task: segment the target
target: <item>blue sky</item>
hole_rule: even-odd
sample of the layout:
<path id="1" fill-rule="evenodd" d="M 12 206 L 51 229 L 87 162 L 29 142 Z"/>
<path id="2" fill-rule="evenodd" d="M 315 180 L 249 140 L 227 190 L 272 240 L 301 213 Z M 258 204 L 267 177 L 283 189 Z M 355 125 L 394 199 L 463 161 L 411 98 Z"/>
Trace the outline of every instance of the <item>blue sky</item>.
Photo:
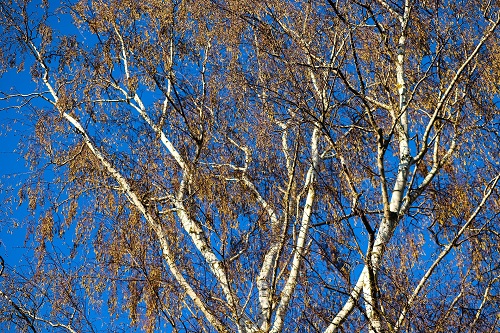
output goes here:
<path id="1" fill-rule="evenodd" d="M 27 177 L 31 171 L 26 167 L 26 163 L 18 146 L 24 140 L 24 136 L 32 131 L 32 125 L 15 109 L 2 110 L 8 106 L 5 101 L 0 101 L 0 129 L 1 133 L 0 140 L 0 184 L 1 188 L 0 195 L 0 254 L 10 267 L 22 267 L 26 260 L 32 258 L 33 252 L 25 246 L 26 232 L 24 222 L 38 219 L 40 216 L 33 216 L 28 212 L 26 202 L 19 207 L 8 198 L 16 198 L 19 186 Z M 29 76 L 29 64 L 25 64 L 25 71 L 17 74 L 15 69 L 4 74 L 0 80 L 0 91 L 8 91 L 12 85 L 16 84 L 21 93 L 26 93 L 32 91 L 34 84 Z M 61 248 L 61 253 L 66 254 L 73 237 L 74 229 L 69 228 L 63 238 L 54 243 Z M 421 232 L 426 243 L 430 243 L 429 233 L 421 226 L 429 221 L 415 221 L 404 227 L 411 227 L 416 234 Z M 430 250 L 419 258 L 423 260 L 432 260 L 432 252 L 436 250 L 437 246 L 431 247 L 427 245 L 423 250 Z M 362 262 L 352 270 L 353 276 L 357 278 Z M 58 28 L 65 32 L 69 30 L 64 23 L 58 23 Z M 355 232 L 365 229 L 358 227 Z M 423 270 L 414 275 L 422 275 Z M 452 261 L 454 257 L 450 256 L 448 260 Z M 359 238 L 366 241 L 364 236 Z M 395 238 L 394 243 L 400 242 Z M 366 186 L 371 186 L 368 181 Z M 363 248 L 367 244 L 361 244 Z M 79 37 L 85 38 L 80 34 Z"/>
<path id="2" fill-rule="evenodd" d="M 0 95 L 0 236 L 1 243 L 0 252 L 8 264 L 22 263 L 23 255 L 31 255 L 30 249 L 25 248 L 26 230 L 22 225 L 29 219 L 37 218 L 37 216 L 32 216 L 28 211 L 26 202 L 19 206 L 13 203 L 12 199 L 17 199 L 17 193 L 21 186 L 22 182 L 26 180 L 32 172 L 28 167 L 28 162 L 25 158 L 25 151 L 23 143 L 33 130 L 33 125 L 28 118 L 31 111 L 29 106 L 22 108 L 10 108 L 20 104 L 23 98 L 18 98 L 7 100 L 2 100 Z M 0 91 L 15 94 L 27 94 L 37 90 L 37 85 L 30 76 L 30 68 L 32 61 L 28 55 L 22 67 L 12 68 L 0 76 Z M 56 34 L 75 32 L 79 31 L 72 25 L 70 16 L 60 14 L 49 19 L 57 28 Z M 32 11 L 42 13 L 39 3 L 35 2 L 29 5 Z M 34 106 L 47 107 L 44 103 L 35 99 L 31 101 Z M 59 2 L 51 2 L 51 6 L 59 6 Z M 18 65 L 21 60 L 18 55 Z"/>
<path id="3" fill-rule="evenodd" d="M 5 101 L 0 101 L 0 184 L 1 194 L 0 219 L 1 242 L 0 253 L 5 259 L 7 264 L 13 265 L 20 262 L 22 258 L 21 254 L 25 252 L 24 244 L 25 236 L 25 230 L 21 226 L 23 220 L 27 218 L 29 214 L 26 205 L 17 206 L 12 204 L 9 198 L 17 193 L 18 186 L 27 176 L 30 172 L 18 146 L 28 128 L 22 125 L 21 116 L 16 109 L 3 110 L 8 103 Z M 17 74 L 15 70 L 11 70 L 0 78 L 0 91 L 9 91 L 15 81 L 24 80 L 25 84 L 28 92 L 31 85 L 31 79 L 24 73 Z"/>

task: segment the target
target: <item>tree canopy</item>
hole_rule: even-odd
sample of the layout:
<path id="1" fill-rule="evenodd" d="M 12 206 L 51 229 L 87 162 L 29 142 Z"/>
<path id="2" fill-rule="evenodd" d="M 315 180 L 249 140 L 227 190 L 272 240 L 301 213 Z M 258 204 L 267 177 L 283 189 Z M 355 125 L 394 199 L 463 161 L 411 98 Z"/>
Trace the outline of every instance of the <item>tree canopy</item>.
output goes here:
<path id="1" fill-rule="evenodd" d="M 316 1 L 182 0 L 115 0 L 47 1 L 9 0 L 0 2 L 0 110 L 4 136 L 23 133 L 19 148 L 31 169 L 27 175 L 3 178 L 2 198 L 6 214 L 0 218 L 2 232 L 14 226 L 10 215 L 25 209 L 29 212 L 18 227 L 26 231 L 26 265 L 0 259 L 0 326 L 25 332 L 291 332 L 493 332 L 500 327 L 500 161 L 500 113 L 498 109 L 500 81 L 500 5 L 499 1 L 377 0 Z"/>

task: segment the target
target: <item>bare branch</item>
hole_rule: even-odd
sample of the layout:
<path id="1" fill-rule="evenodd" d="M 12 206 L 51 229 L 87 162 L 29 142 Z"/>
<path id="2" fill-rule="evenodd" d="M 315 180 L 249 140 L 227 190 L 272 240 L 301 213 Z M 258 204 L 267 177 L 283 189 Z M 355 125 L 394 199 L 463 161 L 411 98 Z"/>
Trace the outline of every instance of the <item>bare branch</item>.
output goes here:
<path id="1" fill-rule="evenodd" d="M 426 272 L 411 295 L 401 313 L 395 328 L 396 332 L 399 330 L 404 320 L 409 308 L 412 306 L 414 301 L 433 273 L 436 268 L 455 246 L 460 238 L 468 228 L 470 224 L 474 221 L 483 208 L 493 192 L 500 178 L 500 173 L 497 176 L 493 178 L 486 190 L 481 201 L 476 208 L 471 214 L 464 225 L 460 229 L 453 238 L 440 253 Z"/>

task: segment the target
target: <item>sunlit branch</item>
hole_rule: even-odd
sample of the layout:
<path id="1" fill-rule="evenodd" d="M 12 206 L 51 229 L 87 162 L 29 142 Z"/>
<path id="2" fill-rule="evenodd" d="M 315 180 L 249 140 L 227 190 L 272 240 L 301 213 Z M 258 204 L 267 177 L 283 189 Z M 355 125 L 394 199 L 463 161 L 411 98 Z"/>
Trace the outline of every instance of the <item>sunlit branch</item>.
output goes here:
<path id="1" fill-rule="evenodd" d="M 31 93 L 25 94 L 17 93 L 11 94 L 1 93 L 6 97 L 0 97 L 0 101 L 11 100 L 9 99 L 16 98 L 38 98 L 46 94 L 50 94 L 50 92 L 49 91 L 45 91 L 43 92 Z"/>
<path id="2" fill-rule="evenodd" d="M 222 288 L 225 296 L 235 320 L 238 326 L 240 326 L 240 318 L 238 318 L 240 311 L 238 302 L 232 288 L 222 261 L 218 259 L 211 247 L 210 243 L 200 223 L 189 215 L 187 210 L 184 205 L 184 200 L 187 190 L 187 184 L 189 181 L 187 173 L 185 172 L 177 195 L 173 202 L 173 204 L 176 209 L 176 213 L 180 220 L 185 231 L 188 233 L 196 247 L 203 256 L 208 264 L 210 269 L 216 277 Z M 244 326 L 239 328 L 240 332 L 244 330 Z"/>
<path id="3" fill-rule="evenodd" d="M 12 300 L 12 298 L 10 297 L 1 290 L 0 291 L 0 296 L 4 298 L 16 311 L 18 315 L 22 317 L 25 321 L 27 326 L 31 329 L 33 333 L 37 333 L 33 320 L 37 319 L 28 311 L 22 307 Z M 1 277 L 3 273 L 5 268 L 5 264 L 4 260 L 2 256 L 0 256 L 0 275 Z"/>
<path id="4" fill-rule="evenodd" d="M 469 226 L 476 218 L 483 208 L 493 192 L 500 178 L 500 174 L 498 174 L 489 184 L 485 190 L 482 200 L 471 214 L 464 225 L 460 229 L 453 238 L 440 253 L 436 259 L 425 273 L 409 298 L 406 305 L 403 309 L 395 326 L 395 330 L 398 331 L 405 319 L 407 313 L 413 304 L 414 301 L 424 287 L 436 268 L 457 244 L 461 236 L 467 231 Z"/>
<path id="5" fill-rule="evenodd" d="M 147 113 L 144 105 L 141 99 L 136 92 L 132 92 L 133 96 L 130 96 L 128 91 L 121 87 L 116 83 L 111 83 L 115 88 L 122 92 L 128 104 L 134 108 L 143 118 L 160 139 L 169 152 L 176 161 L 184 172 L 188 172 L 186 163 L 180 154 L 165 134 L 162 128 L 162 124 L 158 125 L 154 123 Z M 130 79 L 129 67 L 127 53 L 123 39 L 116 27 L 115 28 L 115 32 L 120 40 L 121 52 L 122 54 L 121 59 L 124 66 L 127 79 Z M 136 102 L 132 104 L 132 100 Z"/>
<path id="6" fill-rule="evenodd" d="M 31 104 L 32 101 L 38 98 L 41 98 L 47 101 L 48 101 L 47 97 L 44 95 L 50 93 L 48 92 L 40 92 L 42 93 L 22 94 L 7 94 L 3 93 L 4 97 L 0 98 L 0 101 L 5 100 L 7 101 L 13 98 L 23 98 L 23 99 L 22 103 L 14 105 L 12 105 L 0 108 L 0 111 L 6 111 L 10 109 L 16 109 L 20 110 L 26 106 Z"/>
<path id="7" fill-rule="evenodd" d="M 470 324 L 469 328 L 469 332 L 474 332 L 474 329 L 477 323 L 480 318 L 485 305 L 489 298 L 491 289 L 494 283 L 496 283 L 500 278 L 500 276 L 497 276 L 490 281 L 485 289 L 480 305 L 477 310 L 474 317 L 474 321 Z"/>
<path id="8" fill-rule="evenodd" d="M 319 155 L 318 146 L 320 135 L 320 131 L 318 127 L 314 127 L 311 142 L 311 154 L 312 164 L 307 173 L 305 188 L 308 188 L 307 195 L 303 210 L 301 223 L 294 250 L 295 251 L 291 266 L 290 272 L 287 281 L 280 294 L 281 300 L 278 306 L 274 322 L 270 332 L 275 333 L 280 332 L 284 324 L 284 318 L 292 295 L 296 287 L 299 270 L 302 263 L 304 250 L 305 250 L 305 243 L 309 227 L 316 192 L 315 189 L 315 179 L 319 164 Z"/>
<path id="9" fill-rule="evenodd" d="M 364 297 L 367 301 L 365 303 L 366 313 L 371 325 L 370 332 L 378 333 L 382 331 L 382 325 L 380 315 L 378 308 L 378 296 L 375 288 L 377 288 L 377 275 L 386 245 L 391 239 L 398 220 L 398 217 L 412 159 L 409 148 L 408 115 L 406 108 L 407 102 L 407 86 L 405 74 L 405 55 L 407 32 L 406 30 L 408 25 L 411 8 L 409 0 L 406 0 L 403 15 L 399 16 L 401 25 L 397 48 L 397 57 L 395 66 L 398 92 L 399 96 L 399 106 L 397 114 L 397 119 L 392 120 L 397 123 L 396 128 L 399 144 L 399 161 L 398 170 L 395 181 L 389 204 L 389 216 L 387 216 L 387 205 L 385 208 L 386 213 L 374 241 L 369 244 L 366 268 L 365 281 L 363 288 Z M 383 167 L 383 159 L 378 163 Z M 391 11 L 390 6 L 385 8 Z"/>
<path id="10" fill-rule="evenodd" d="M 428 123 L 425 130 L 422 141 L 422 147 L 414 159 L 416 161 L 422 159 L 426 153 L 428 148 L 428 140 L 435 123 L 451 93 L 462 76 L 463 73 L 468 66 L 478 55 L 480 50 L 486 42 L 493 34 L 500 23 L 500 14 L 499 13 L 496 21 L 492 23 L 484 33 L 480 40 L 472 52 L 457 70 L 456 73 L 452 79 L 448 84 L 446 89 L 442 95 L 435 108 L 431 118 Z"/>
<path id="11" fill-rule="evenodd" d="M 284 270 L 279 271 L 280 261 L 282 257 L 286 242 L 287 237 L 286 237 L 289 227 L 291 215 L 291 209 L 292 193 L 294 188 L 295 180 L 294 174 L 296 170 L 298 157 L 299 143 L 297 140 L 295 147 L 294 156 L 290 168 L 288 171 L 288 179 L 286 189 L 283 194 L 283 198 L 284 208 L 281 229 L 278 240 L 278 250 L 274 260 L 274 265 L 272 277 L 272 295 L 276 294 L 277 285 L 280 280 L 280 276 L 283 274 Z M 288 266 L 288 262 L 286 262 L 284 267 Z"/>
<path id="12" fill-rule="evenodd" d="M 77 333 L 77 331 L 70 326 L 72 325 L 63 324 L 59 323 L 55 323 L 49 320 L 44 319 L 40 317 L 29 314 L 34 320 L 39 321 L 40 321 L 47 324 L 52 327 L 57 328 L 63 328 L 67 331 L 71 333 Z"/>
<path id="13" fill-rule="evenodd" d="M 440 137 L 439 133 L 438 133 L 434 142 L 433 156 L 432 159 L 433 160 L 431 170 L 427 174 L 421 182 L 416 189 L 408 191 L 406 195 L 400 211 L 401 215 L 405 213 L 410 209 L 411 205 L 421 194 L 429 185 L 439 172 L 442 168 L 449 160 L 455 151 L 457 147 L 457 140 L 456 135 L 453 137 L 450 146 L 446 152 L 440 160 L 438 152 L 439 154 Z"/>
<path id="14" fill-rule="evenodd" d="M 389 5 L 386 1 L 382 0 L 376 0 L 376 2 L 377 2 L 384 8 L 393 16 L 398 19 L 402 24 L 404 21 L 404 15 L 402 15 L 399 13 Z"/>
<path id="15" fill-rule="evenodd" d="M 328 326 L 324 333 L 337 333 L 340 327 L 347 319 L 358 303 L 362 292 L 365 281 L 365 277 L 367 273 L 367 269 L 366 264 L 364 268 L 359 276 L 357 281 L 347 300 L 344 304 L 341 310 L 337 313 L 332 321 Z"/>
<path id="16" fill-rule="evenodd" d="M 68 113 L 61 111 L 62 115 L 81 135 L 86 145 L 107 171 L 117 182 L 126 195 L 129 200 L 141 213 L 157 235 L 163 251 L 163 256 L 167 263 L 170 270 L 180 285 L 204 314 L 209 322 L 220 332 L 225 332 L 226 328 L 207 307 L 182 275 L 176 264 L 165 234 L 163 228 L 148 211 L 137 195 L 132 189 L 126 178 L 122 176 L 120 172 L 108 161 L 104 155 L 94 144 L 91 138 L 80 122 Z M 48 69 L 45 65 L 46 70 L 44 76 L 43 82 L 52 95 L 54 105 L 57 105 L 59 98 L 48 79 Z M 37 56 L 37 61 L 44 65 L 44 60 L 36 50 L 36 47 L 30 42 L 34 51 Z M 138 108 L 140 111 L 146 112 Z"/>
<path id="17" fill-rule="evenodd" d="M 222 324 L 208 309 L 182 275 L 176 264 L 165 234 L 162 226 L 155 221 L 154 217 L 150 215 L 145 207 L 126 180 L 111 164 L 93 144 L 91 139 L 78 121 L 66 113 L 62 114 L 82 135 L 87 146 L 100 161 L 106 169 L 115 179 L 120 185 L 122 189 L 126 194 L 129 199 L 142 214 L 156 233 L 162 246 L 163 254 L 169 268 L 179 284 L 186 290 L 186 292 L 205 315 L 207 319 L 218 331 L 223 332 L 226 330 Z"/>
<path id="18" fill-rule="evenodd" d="M 125 44 L 122 36 L 115 24 L 113 24 L 113 28 L 118 38 L 120 43 L 121 55 L 120 55 L 122 62 L 124 66 L 124 70 L 126 79 L 128 80 L 132 77 L 130 77 L 129 66 Z"/>
<path id="19" fill-rule="evenodd" d="M 259 294 L 259 304 L 260 308 L 259 319 L 259 325 L 261 329 L 265 331 L 269 329 L 269 323 L 271 315 L 271 300 L 275 287 L 276 279 L 277 262 L 279 258 L 279 254 L 284 245 L 286 232 L 288 221 L 288 206 L 285 207 L 285 211 L 281 225 L 276 213 L 262 197 L 253 183 L 250 182 L 244 172 L 243 177 L 244 183 L 253 191 L 260 203 L 267 212 L 271 220 L 272 232 L 279 235 L 274 237 L 271 246 L 265 255 L 263 261 L 257 280 L 257 286 Z M 287 194 L 289 194 L 291 189 L 291 184 L 293 177 L 295 162 L 291 160 L 288 149 L 287 138 L 287 127 L 284 123 L 280 123 L 283 130 L 282 137 L 282 149 L 285 156 L 289 180 L 285 196 L 285 201 L 288 205 L 288 199 Z M 274 266 L 273 280 L 270 283 L 272 266 Z M 245 155 L 249 153 L 244 149 Z M 245 160 L 249 159 L 246 156 Z"/>

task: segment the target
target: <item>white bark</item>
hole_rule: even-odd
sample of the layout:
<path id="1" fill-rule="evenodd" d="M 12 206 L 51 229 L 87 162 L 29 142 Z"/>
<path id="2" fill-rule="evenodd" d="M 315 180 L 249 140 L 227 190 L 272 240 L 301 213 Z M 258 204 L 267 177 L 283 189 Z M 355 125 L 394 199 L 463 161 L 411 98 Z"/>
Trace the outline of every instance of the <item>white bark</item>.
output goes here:
<path id="1" fill-rule="evenodd" d="M 396 226 L 404 193 L 407 188 L 407 181 L 412 158 L 410 154 L 409 143 L 407 96 L 407 87 L 404 64 L 405 64 L 406 34 L 409 21 L 411 8 L 409 0 L 406 0 L 403 15 L 399 17 L 401 25 L 401 33 L 399 37 L 397 48 L 396 71 L 396 76 L 399 99 L 399 106 L 397 112 L 394 112 L 395 131 L 399 142 L 399 165 L 395 183 L 391 196 L 387 215 L 387 207 L 385 207 L 386 214 L 381 224 L 374 242 L 373 249 L 369 249 L 368 252 L 370 254 L 368 268 L 365 278 L 363 289 L 366 313 L 370 323 L 370 333 L 378 333 L 382 331 L 382 325 L 379 312 L 376 291 L 372 289 L 377 285 L 377 275 L 386 246 L 392 237 L 394 230 Z M 391 8 L 385 3 L 379 0 L 386 8 Z"/>
<path id="2" fill-rule="evenodd" d="M 268 321 L 270 317 L 271 305 L 271 284 L 270 286 L 271 269 L 273 268 L 280 245 L 281 240 L 279 239 L 272 243 L 270 248 L 264 257 L 263 263 L 257 280 L 257 287 L 259 294 L 260 311 L 259 316 L 259 323 L 260 329 L 264 331 L 268 330 Z M 245 178 L 244 180 L 246 185 L 253 189 L 254 193 L 256 193 L 258 200 L 268 213 L 271 220 L 272 231 L 276 231 L 279 221 L 274 211 L 264 199 L 260 195 L 254 185 Z"/>
<path id="3" fill-rule="evenodd" d="M 325 333 L 337 333 L 339 328 L 342 324 L 348 317 L 358 302 L 362 292 L 365 281 L 365 277 L 367 273 L 367 267 L 365 266 L 360 275 L 348 299 L 341 310 L 337 314 L 324 332 Z"/>
<path id="4" fill-rule="evenodd" d="M 138 209 L 155 232 L 160 242 L 163 253 L 163 256 L 167 263 L 170 270 L 180 285 L 204 314 L 209 322 L 220 332 L 227 331 L 222 324 L 210 311 L 201 300 L 201 299 L 187 282 L 176 265 L 174 257 L 168 244 L 167 239 L 160 224 L 156 222 L 155 218 L 148 213 L 145 207 L 137 196 L 132 190 L 126 179 L 119 173 L 97 148 L 93 145 L 92 141 L 84 129 L 78 121 L 67 113 L 63 113 L 63 117 L 69 121 L 80 133 L 83 137 L 85 143 L 109 173 L 118 183 L 127 196 L 130 202 Z M 57 96 L 53 97 L 57 100 Z"/>
<path id="5" fill-rule="evenodd" d="M 305 187 L 308 188 L 306 200 L 303 210 L 301 224 L 295 247 L 295 252 L 293 258 L 289 275 L 285 285 L 281 293 L 281 299 L 277 309 L 274 322 L 270 332 L 273 333 L 281 332 L 284 324 L 284 320 L 290 300 L 295 289 L 300 268 L 303 261 L 303 257 L 305 248 L 305 242 L 309 228 L 315 196 L 315 181 L 317 170 L 319 163 L 319 155 L 318 146 L 320 135 L 320 129 L 316 126 L 313 131 L 311 139 L 311 165 L 307 173 Z"/>
<path id="6" fill-rule="evenodd" d="M 160 242 L 164 258 L 167 263 L 170 270 L 180 285 L 203 313 L 207 319 L 218 332 L 226 332 L 226 328 L 205 305 L 201 299 L 185 279 L 176 264 L 165 234 L 162 227 L 148 211 L 141 201 L 132 189 L 129 183 L 104 155 L 95 145 L 85 129 L 77 119 L 66 112 L 60 110 L 61 114 L 81 135 L 85 144 L 106 170 L 117 182 L 122 190 L 126 195 L 128 199 L 140 212 L 155 232 Z M 38 62 L 44 70 L 44 74 L 42 78 L 44 84 L 49 91 L 53 99 L 52 104 L 57 107 L 59 97 L 49 81 L 49 70 L 40 54 L 34 44 L 30 43 L 30 46 Z M 179 155 L 174 148 L 171 152 L 174 157 L 182 162 Z"/>
<path id="7" fill-rule="evenodd" d="M 404 13 L 400 14 L 385 0 L 376 1 L 401 22 L 401 33 L 398 40 L 398 51 L 395 66 L 399 104 L 397 110 L 369 96 L 362 96 L 365 101 L 392 112 L 394 124 L 394 132 L 398 139 L 399 151 L 399 163 L 395 181 L 390 197 L 384 168 L 384 151 L 379 147 L 379 167 L 384 204 L 384 216 L 374 240 L 373 248 L 368 249 L 366 263 L 347 301 L 325 331 L 329 333 L 336 332 L 352 311 L 363 294 L 370 333 L 381 333 L 382 323 L 376 308 L 377 300 L 374 288 L 386 246 L 392 237 L 400 216 L 408 211 L 411 204 L 431 182 L 444 164 L 452 155 L 457 145 L 455 136 L 443 158 L 439 159 L 438 153 L 440 134 L 435 132 L 435 124 L 461 75 L 477 55 L 488 38 L 493 34 L 499 23 L 500 17 L 488 27 L 473 51 L 458 69 L 432 112 L 424 134 L 422 146 L 413 161 L 410 151 L 407 88 L 404 66 L 405 62 L 406 34 L 411 7 L 409 0 L 405 0 Z M 193 175 L 188 163 L 163 131 L 162 121 L 157 125 L 150 117 L 139 95 L 115 84 L 115 88 L 123 94 L 127 103 L 134 108 L 155 133 L 182 171 L 184 179 L 176 197 L 172 195 L 167 196 L 174 208 L 183 228 L 205 260 L 222 291 L 240 332 L 257 331 L 256 327 L 244 314 L 238 298 L 233 290 L 223 263 L 216 255 L 201 223 L 189 214 L 189 207 L 184 206 L 185 197 L 189 195 L 187 189 Z M 165 261 L 176 280 L 215 328 L 220 331 L 227 330 L 224 326 L 204 303 L 184 278 L 177 265 L 161 223 L 145 207 L 128 182 L 99 149 L 77 118 L 61 110 L 61 115 L 81 134 L 87 147 L 115 180 L 133 206 L 137 208 L 157 235 L 161 245 Z M 319 159 L 318 144 L 321 130 L 315 126 L 311 140 L 311 150 L 312 162 L 307 174 L 304 189 L 307 193 L 297 236 L 289 275 L 281 292 L 281 299 L 277 307 L 271 332 L 276 333 L 282 330 L 287 309 L 294 292 L 304 255 L 315 196 L 315 180 Z M 271 275 L 277 263 L 277 258 L 284 241 L 283 237 L 273 241 L 264 257 L 257 281 L 258 298 L 260 306 L 258 327 L 263 331 L 269 331 L 274 305 L 271 299 L 273 288 Z M 400 329 L 411 306 L 440 262 L 450 251 L 482 208 L 499 180 L 500 175 L 494 179 L 493 184 L 469 219 L 455 237 L 441 253 L 420 281 L 398 319 L 396 330 Z M 408 191 L 409 170 L 413 162 L 423 159 L 434 143 L 433 166 L 419 186 L 413 191 L 415 198 Z M 240 180 L 254 192 L 259 203 L 267 213 L 275 233 L 275 227 L 283 228 L 286 224 L 281 222 L 271 205 L 262 197 L 253 183 L 244 176 Z M 57 108 L 58 96 L 49 81 L 49 69 L 35 46 L 31 44 L 32 51 L 44 71 L 42 80 L 53 98 L 53 103 Z M 115 31 L 121 46 L 121 57 L 126 78 L 130 79 L 129 66 L 125 44 L 116 26 Z M 312 74 L 312 82 L 324 109 L 328 109 L 327 92 Z M 278 20 L 282 28 L 298 41 L 299 48 L 305 45 L 297 33 Z M 291 159 L 287 154 L 285 137 L 283 143 L 289 175 L 291 168 Z M 168 97 L 163 104 L 163 114 L 167 113 Z M 350 90 L 359 95 L 346 79 L 346 84 Z M 248 166 L 248 158 L 245 167 L 239 170 L 245 171 Z M 489 290 L 487 288 L 484 298 L 485 303 Z"/>
<path id="8" fill-rule="evenodd" d="M 469 327 L 469 332 L 474 332 L 474 330 L 473 330 L 481 316 L 484 306 L 488 300 L 489 296 L 490 296 L 490 292 L 493 285 L 495 283 L 500 279 L 500 276 L 497 276 L 490 281 L 485 289 L 481 303 L 475 314 L 474 320 L 472 323 Z"/>
<path id="9" fill-rule="evenodd" d="M 210 244 L 200 223 L 189 216 L 183 202 L 186 188 L 190 182 L 191 176 L 191 172 L 187 164 L 172 143 L 167 137 L 161 127 L 154 123 L 147 113 L 144 105 L 137 93 L 133 92 L 133 104 L 127 90 L 115 85 L 125 96 L 128 102 L 141 116 L 160 139 L 163 144 L 182 170 L 184 175 L 180 190 L 175 198 L 172 195 L 172 201 L 175 207 L 175 211 L 181 222 L 183 228 L 189 235 L 194 244 L 206 261 L 210 269 L 221 286 L 223 292 L 236 323 L 239 331 L 245 331 L 245 328 L 240 326 L 239 309 L 239 304 L 233 292 L 222 262 L 216 256 Z M 120 40 L 122 54 L 121 58 L 124 65 L 126 78 L 129 79 L 128 64 L 126 48 L 122 37 L 119 31 L 115 27 L 115 32 Z"/>
<path id="10" fill-rule="evenodd" d="M 257 287 L 259 294 L 259 306 L 258 325 L 261 331 L 267 332 L 269 330 L 271 315 L 271 300 L 274 288 L 276 268 L 279 259 L 279 255 L 286 242 L 286 234 L 288 226 L 288 209 L 289 198 L 293 180 L 294 168 L 294 162 L 290 155 L 287 141 L 289 136 L 287 134 L 288 126 L 284 123 L 277 122 L 283 130 L 282 137 L 282 150 L 284 154 L 286 163 L 288 179 L 286 191 L 283 195 L 285 206 L 282 220 L 279 220 L 275 212 L 265 200 L 260 195 L 254 185 L 245 178 L 245 184 L 252 188 L 262 206 L 267 211 L 271 221 L 272 239 L 270 248 L 265 255 L 257 280 Z"/>
<path id="11" fill-rule="evenodd" d="M 201 300 L 201 299 L 183 277 L 175 262 L 174 257 L 170 250 L 166 237 L 160 224 L 156 222 L 155 218 L 148 213 L 145 207 L 137 196 L 132 190 L 126 179 L 112 165 L 97 148 L 93 145 L 92 141 L 84 129 L 78 121 L 67 113 L 63 113 L 63 117 L 69 121 L 80 133 L 84 137 L 84 142 L 109 173 L 118 183 L 127 196 L 129 200 L 142 214 L 148 223 L 154 230 L 160 242 L 163 252 L 163 256 L 167 263 L 170 270 L 180 285 L 204 314 L 209 322 L 220 332 L 226 331 L 222 324 L 210 311 Z M 53 97 L 57 100 L 57 96 Z"/>
<path id="12" fill-rule="evenodd" d="M 219 282 L 228 303 L 231 311 L 237 323 L 239 323 L 239 307 L 238 302 L 234 295 L 233 291 L 231 290 L 231 286 L 223 264 L 216 256 L 212 249 L 210 244 L 207 239 L 204 231 L 199 222 L 191 218 L 187 212 L 183 204 L 182 198 L 177 198 L 174 202 L 177 214 L 183 227 L 188 233 L 197 249 L 199 250 L 208 264 L 210 269 Z M 240 327 L 239 329 L 243 331 L 244 329 Z"/>
<path id="13" fill-rule="evenodd" d="M 395 326 L 395 331 L 399 330 L 404 320 L 407 313 L 412 306 L 415 300 L 436 268 L 441 262 L 450 252 L 460 238 L 475 219 L 482 209 L 493 192 L 500 178 L 500 174 L 498 174 L 490 183 L 489 187 L 483 196 L 481 201 L 474 211 L 447 246 L 441 251 L 439 255 L 426 272 L 416 287 L 402 311 Z"/>
<path id="14" fill-rule="evenodd" d="M 36 333 L 33 321 L 37 321 L 42 322 L 54 328 L 62 328 L 68 332 L 73 333 L 78 333 L 70 324 L 65 324 L 57 322 L 52 321 L 41 317 L 26 309 L 22 306 L 20 306 L 13 301 L 11 297 L 10 297 L 2 291 L 0 289 L 0 297 L 4 298 L 17 312 L 17 316 L 19 316 L 29 322 L 24 324 L 32 328 Z"/>

